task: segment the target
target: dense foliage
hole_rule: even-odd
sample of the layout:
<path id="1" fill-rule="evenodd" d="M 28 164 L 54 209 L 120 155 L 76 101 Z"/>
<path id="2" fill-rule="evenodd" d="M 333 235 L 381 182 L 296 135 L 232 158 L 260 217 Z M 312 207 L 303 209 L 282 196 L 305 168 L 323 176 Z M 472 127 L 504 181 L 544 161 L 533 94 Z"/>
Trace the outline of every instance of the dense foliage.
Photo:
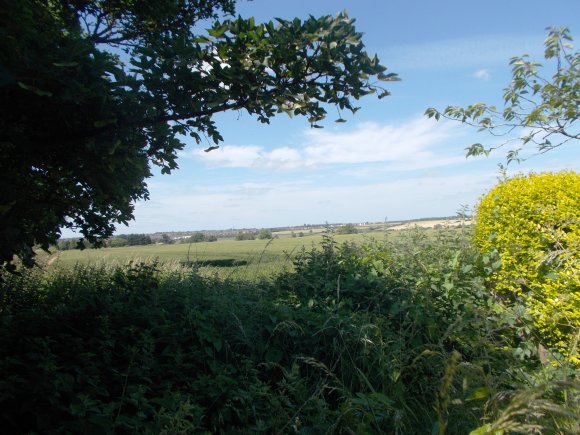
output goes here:
<path id="1" fill-rule="evenodd" d="M 503 181 L 490 191 L 481 201 L 477 209 L 476 244 L 485 253 L 498 252 L 502 265 L 492 278 L 496 290 L 504 294 L 511 294 L 511 300 L 523 299 L 546 345 L 556 348 L 580 365 L 580 351 L 578 344 L 580 337 L 580 174 L 573 172 L 535 174 L 517 177 Z"/>
<path id="2" fill-rule="evenodd" d="M 253 18 L 217 19 L 235 13 L 233 0 L 18 0 L 0 0 L 0 266 L 9 266 L 15 253 L 28 265 L 33 264 L 34 244 L 46 249 L 59 237 L 61 228 L 77 229 L 87 241 L 97 245 L 112 234 L 116 225 L 132 219 L 134 201 L 149 198 L 145 179 L 151 175 L 151 165 L 159 166 L 164 174 L 177 168 L 177 154 L 184 146 L 184 137 L 188 135 L 198 142 L 219 143 L 222 139 L 214 120 L 215 113 L 244 110 L 265 124 L 278 113 L 305 116 L 315 128 L 326 115 L 326 104 L 334 105 L 339 114 L 344 110 L 357 111 L 354 100 L 376 91 L 380 98 L 388 94 L 378 83 L 396 79 L 396 74 L 384 74 L 385 67 L 365 52 L 361 34 L 356 31 L 352 20 L 344 14 L 299 20 L 256 23 Z"/>
<path id="3" fill-rule="evenodd" d="M 538 152 L 543 153 L 568 143 L 575 143 L 580 137 L 577 121 L 580 110 L 580 53 L 574 50 L 572 43 L 572 36 L 568 28 L 549 28 L 545 44 L 544 57 L 548 65 L 530 60 L 528 55 L 513 57 L 510 62 L 512 66 L 512 79 L 503 94 L 504 107 L 501 111 L 494 106 L 483 103 L 476 103 L 464 108 L 450 105 L 441 112 L 434 108 L 428 108 L 425 114 L 438 120 L 442 117 L 474 126 L 481 130 L 485 130 L 496 136 L 506 136 L 506 141 L 495 147 L 485 147 L 479 143 L 474 144 L 467 148 L 467 156 L 474 155 L 489 154 L 492 150 L 509 144 L 512 145 L 507 153 L 507 163 L 520 160 L 520 152 L 529 144 L 533 144 Z M 552 78 L 542 74 L 542 67 L 553 68 Z M 514 132 L 520 135 L 514 143 Z"/>
<path id="4" fill-rule="evenodd" d="M 257 235 L 257 233 L 255 232 L 243 232 L 241 231 L 237 233 L 235 237 L 235 240 L 240 241 L 251 240 L 255 240 Z"/>
<path id="5" fill-rule="evenodd" d="M 183 243 L 193 243 L 210 242 L 214 242 L 218 240 L 216 236 L 215 235 L 205 234 L 202 232 L 196 232 L 191 236 L 185 239 L 183 239 Z"/>
<path id="6" fill-rule="evenodd" d="M 336 229 L 336 234 L 354 234 L 358 233 L 358 230 L 354 224 L 349 223 L 341 226 Z"/>
<path id="7" fill-rule="evenodd" d="M 480 256 L 471 244 L 469 231 L 438 232 L 435 238 L 419 231 L 387 241 L 339 245 L 327 236 L 320 248 L 298 254 L 294 270 L 272 282 L 248 283 L 206 279 L 187 269 L 171 270 L 158 264 L 134 264 L 127 268 L 79 267 L 73 270 L 29 271 L 7 277 L 0 290 L 0 425 L 8 433 L 393 433 L 398 434 L 489 433 L 543 431 L 547 433 L 577 433 L 580 407 L 576 376 L 563 360 L 542 367 L 536 355 L 537 343 L 525 334 L 530 320 L 518 306 L 507 307 L 489 289 L 486 279 L 498 267 L 494 256 Z"/>

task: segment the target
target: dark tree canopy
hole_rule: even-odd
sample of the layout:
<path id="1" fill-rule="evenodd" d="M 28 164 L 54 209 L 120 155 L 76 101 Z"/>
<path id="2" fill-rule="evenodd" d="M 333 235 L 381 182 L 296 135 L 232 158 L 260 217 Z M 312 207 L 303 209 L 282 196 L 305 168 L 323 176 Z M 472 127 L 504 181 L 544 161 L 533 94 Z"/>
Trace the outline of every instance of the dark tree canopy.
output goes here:
<path id="1" fill-rule="evenodd" d="M 0 0 L 0 264 L 9 266 L 15 253 L 28 265 L 33 264 L 35 244 L 46 250 L 59 236 L 62 227 L 78 230 L 87 241 L 96 245 L 113 233 L 116 225 L 133 219 L 134 201 L 149 198 L 145 179 L 151 176 L 151 165 L 159 166 L 164 174 L 177 168 L 176 155 L 184 146 L 183 137 L 189 135 L 199 143 L 210 139 L 217 145 L 222 139 L 212 117 L 219 112 L 244 110 L 265 124 L 278 113 L 305 116 L 313 127 L 319 127 L 329 104 L 355 113 L 354 100 L 374 92 L 381 98 L 388 95 L 379 82 L 397 80 L 396 74 L 387 74 L 376 57 L 368 56 L 352 21 L 346 14 L 257 24 L 253 19 L 233 18 L 235 1 L 229 0 Z"/>

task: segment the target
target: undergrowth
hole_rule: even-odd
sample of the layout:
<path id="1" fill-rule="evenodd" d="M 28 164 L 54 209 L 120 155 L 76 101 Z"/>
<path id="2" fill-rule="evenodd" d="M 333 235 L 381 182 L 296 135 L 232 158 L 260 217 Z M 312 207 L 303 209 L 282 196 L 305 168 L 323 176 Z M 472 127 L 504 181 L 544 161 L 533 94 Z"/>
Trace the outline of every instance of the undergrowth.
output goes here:
<path id="1" fill-rule="evenodd" d="M 73 269 L 38 270 L 7 276 L 0 290 L 0 424 L 4 433 L 299 433 L 474 434 L 497 433 L 579 433 L 578 372 L 550 348 L 540 358 L 532 324 L 519 304 L 505 305 L 485 280 L 499 265 L 496 257 L 479 255 L 470 242 L 469 230 L 438 232 L 433 238 L 418 230 L 394 239 L 340 245 L 328 234 L 319 248 L 300 252 L 296 258 L 293 271 L 260 283 L 203 277 L 191 269 L 171 269 L 155 262 L 132 264 L 127 267 L 79 266 Z"/>

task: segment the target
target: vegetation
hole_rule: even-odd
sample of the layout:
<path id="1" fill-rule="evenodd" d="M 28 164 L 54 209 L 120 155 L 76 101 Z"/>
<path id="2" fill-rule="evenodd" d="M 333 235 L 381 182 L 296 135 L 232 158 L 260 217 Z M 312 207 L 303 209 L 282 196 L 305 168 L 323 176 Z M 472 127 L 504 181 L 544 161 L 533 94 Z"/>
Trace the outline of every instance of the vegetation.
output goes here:
<path id="1" fill-rule="evenodd" d="M 134 201 L 149 198 L 145 179 L 151 176 L 151 165 L 159 166 L 164 174 L 177 168 L 177 154 L 185 145 L 178 137 L 189 135 L 201 144 L 204 140 L 219 144 L 222 140 L 213 115 L 226 111 L 246 111 L 265 124 L 278 113 L 305 116 L 313 127 L 319 127 L 329 105 L 340 114 L 342 110 L 357 111 L 354 100 L 377 91 L 380 98 L 389 94 L 378 83 L 397 79 L 396 74 L 387 74 L 376 56 L 368 56 L 352 20 L 345 14 L 298 20 L 256 23 L 254 19 L 234 18 L 235 0 L 144 0 L 88 1 L 0 0 L 0 142 L 2 146 L 0 168 L 0 267 L 10 267 L 15 253 L 27 265 L 33 265 L 34 245 L 47 249 L 56 242 L 62 228 L 77 229 L 88 242 L 98 245 L 112 235 L 116 226 L 133 218 Z M 207 20 L 214 21 L 207 32 Z"/>
<path id="2" fill-rule="evenodd" d="M 580 174 L 573 172 L 535 174 L 517 177 L 503 181 L 488 193 L 478 205 L 475 239 L 480 250 L 490 255 L 494 252 L 498 253 L 501 267 L 490 277 L 497 292 L 508 296 L 511 301 L 523 302 L 539 333 L 543 344 L 556 349 L 580 366 Z"/>
<path id="3" fill-rule="evenodd" d="M 174 241 L 168 234 L 164 233 L 161 236 L 161 242 L 165 244 L 173 244 L 174 242 Z"/>
<path id="4" fill-rule="evenodd" d="M 243 232 L 241 231 L 236 234 L 235 239 L 236 241 L 255 240 L 257 235 L 255 232 Z"/>
<path id="5" fill-rule="evenodd" d="M 131 234 L 127 235 L 120 235 L 115 238 L 126 240 L 126 245 L 131 246 L 148 245 L 152 244 L 151 236 L 144 234 Z"/>
<path id="6" fill-rule="evenodd" d="M 379 99 L 389 94 L 375 82 L 397 79 L 368 54 L 347 15 L 256 24 L 253 19 L 219 19 L 234 14 L 234 0 L 84 0 L 0 0 L 0 240 L 0 426 L 5 433 L 249 433 L 351 433 L 435 434 L 580 433 L 580 317 L 579 244 L 580 176 L 574 172 L 523 176 L 503 181 L 480 201 L 474 235 L 469 228 L 389 232 L 383 241 L 363 237 L 351 223 L 323 236 L 304 238 L 303 230 L 279 241 L 268 231 L 239 233 L 232 242 L 213 243 L 201 232 L 181 244 L 171 244 L 168 234 L 155 247 L 147 234 L 113 237 L 110 248 L 97 253 L 109 264 L 72 260 L 92 257 L 67 243 L 40 268 L 32 269 L 35 243 L 46 251 L 65 227 L 78 229 L 90 245 L 102 246 L 117 224 L 132 218 L 133 201 L 149 197 L 145 181 L 155 164 L 166 174 L 177 168 L 176 155 L 184 146 L 178 137 L 188 134 L 198 141 L 223 141 L 212 116 L 227 110 L 245 110 L 265 124 L 278 113 L 304 116 L 317 128 L 329 104 L 340 110 L 357 111 L 352 100 L 380 90 Z M 579 137 L 573 126 L 578 114 L 578 55 L 570 53 L 568 29 L 553 29 L 547 38 L 545 58 L 558 64 L 552 81 L 544 80 L 526 57 L 513 58 L 513 81 L 506 91 L 504 112 L 483 104 L 426 113 L 476 125 L 495 133 L 501 128 L 531 127 L 520 146 L 534 141 L 541 153 Z M 292 264 L 249 277 L 213 271 L 263 270 L 281 259 Z M 133 261 L 117 266 L 112 258 L 125 259 L 137 253 L 176 261 Z M 489 153 L 481 144 L 474 144 L 467 154 Z M 206 33 L 198 25 L 210 19 L 215 22 Z M 23 268 L 15 272 L 14 254 L 21 258 Z M 508 161 L 518 159 L 518 149 L 508 152 Z M 305 240 L 320 243 L 307 249 Z"/>
<path id="7" fill-rule="evenodd" d="M 518 161 L 520 151 L 529 143 L 535 145 L 538 153 L 544 153 L 569 142 L 580 139 L 580 133 L 576 124 L 580 110 L 580 52 L 573 52 L 572 37 L 568 28 L 549 28 L 545 44 L 544 57 L 554 69 L 551 79 L 542 75 L 540 71 L 542 64 L 531 60 L 527 55 L 511 58 L 512 82 L 503 90 L 504 107 L 503 111 L 484 103 L 476 103 L 465 108 L 449 106 L 441 112 L 433 108 L 428 108 L 425 114 L 438 120 L 442 117 L 477 127 L 481 130 L 485 130 L 496 136 L 507 136 L 507 140 L 498 147 L 513 143 L 514 139 L 509 136 L 513 132 L 522 129 L 523 133 L 515 140 L 520 144 L 507 152 L 507 162 Z M 487 155 L 498 146 L 485 148 L 482 144 L 476 143 L 467 148 L 467 155 Z"/>
<path id="8" fill-rule="evenodd" d="M 336 229 L 336 233 L 341 235 L 348 234 L 354 234 L 358 233 L 358 230 L 354 224 L 349 223 L 341 226 Z"/>
<path id="9" fill-rule="evenodd" d="M 184 243 L 192 243 L 211 242 L 215 242 L 219 239 L 214 235 L 207 235 L 201 232 L 197 232 L 188 238 L 184 240 Z"/>
<path id="10" fill-rule="evenodd" d="M 258 234 L 258 239 L 263 240 L 268 239 L 272 239 L 273 237 L 271 230 L 265 229 L 261 229 Z"/>
<path id="11" fill-rule="evenodd" d="M 470 231 L 440 231 L 430 238 L 425 231 L 410 231 L 388 240 L 341 244 L 327 235 L 319 248 L 302 251 L 295 260 L 295 270 L 260 284 L 201 277 L 192 269 L 171 268 L 155 263 L 134 263 L 130 267 L 78 266 L 74 269 L 26 270 L 20 275 L 10 275 L 0 286 L 0 422 L 6 432 L 239 433 L 470 433 L 479 434 L 513 430 L 568 434 L 578 433 L 579 394 L 576 371 L 564 360 L 553 359 L 545 366 L 539 362 L 535 337 L 522 332 L 534 326 L 517 305 L 504 305 L 488 280 L 497 270 L 494 256 L 480 255 L 472 244 Z"/>

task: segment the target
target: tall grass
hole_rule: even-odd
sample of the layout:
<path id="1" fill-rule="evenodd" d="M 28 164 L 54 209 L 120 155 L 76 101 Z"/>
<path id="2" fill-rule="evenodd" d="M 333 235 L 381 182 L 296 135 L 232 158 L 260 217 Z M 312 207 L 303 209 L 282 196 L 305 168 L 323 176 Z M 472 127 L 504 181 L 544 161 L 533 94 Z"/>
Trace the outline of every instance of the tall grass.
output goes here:
<path id="1" fill-rule="evenodd" d="M 471 244 L 468 229 L 430 234 L 419 230 L 381 240 L 341 243 L 327 234 L 318 247 L 297 251 L 290 268 L 271 279 L 205 274 L 192 265 L 131 262 L 130 266 L 88 265 L 23 272 L 21 276 L 8 276 L 0 291 L 0 423 L 7 433 L 333 433 L 440 434 L 521 432 L 578 433 L 578 372 L 555 353 L 548 353 L 546 365 L 538 357 L 538 347 L 524 313 L 518 306 L 506 306 L 484 279 L 497 265 L 495 258 L 481 257 Z M 254 258 L 259 265 L 270 246 L 266 246 Z"/>

